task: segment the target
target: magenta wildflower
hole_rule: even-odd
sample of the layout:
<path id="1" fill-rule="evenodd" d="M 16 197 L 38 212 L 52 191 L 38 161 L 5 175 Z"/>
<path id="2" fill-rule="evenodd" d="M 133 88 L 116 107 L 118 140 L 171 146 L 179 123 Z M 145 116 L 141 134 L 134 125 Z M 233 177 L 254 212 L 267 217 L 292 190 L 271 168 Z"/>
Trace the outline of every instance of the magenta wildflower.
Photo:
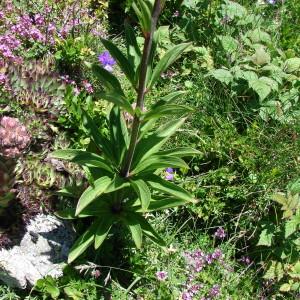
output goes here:
<path id="1" fill-rule="evenodd" d="M 7 76 L 5 74 L 1 73 L 0 74 L 0 85 L 5 85 L 6 81 L 7 81 Z"/>
<path id="2" fill-rule="evenodd" d="M 220 286 L 216 284 L 217 285 L 215 285 L 211 288 L 209 293 L 211 297 L 216 297 L 220 295 Z"/>
<path id="3" fill-rule="evenodd" d="M 98 59 L 101 64 L 107 71 L 112 72 L 113 68 L 113 67 L 116 63 L 116 62 L 112 57 L 108 51 L 104 51 L 103 53 L 98 56 Z"/>
<path id="4" fill-rule="evenodd" d="M 215 237 L 218 238 L 222 239 L 226 237 L 226 235 L 225 230 L 221 227 L 219 227 L 214 234 Z"/>
<path id="5" fill-rule="evenodd" d="M 156 272 L 156 278 L 160 281 L 165 281 L 167 279 L 168 273 L 165 271 L 160 271 Z"/>
<path id="6" fill-rule="evenodd" d="M 84 87 L 87 92 L 87 93 L 92 94 L 94 91 L 92 84 L 87 81 L 88 80 L 83 80 L 83 81 L 82 83 Z"/>
<path id="7" fill-rule="evenodd" d="M 251 259 L 247 256 L 242 256 L 240 260 L 241 262 L 247 265 L 250 265 L 251 263 Z"/>

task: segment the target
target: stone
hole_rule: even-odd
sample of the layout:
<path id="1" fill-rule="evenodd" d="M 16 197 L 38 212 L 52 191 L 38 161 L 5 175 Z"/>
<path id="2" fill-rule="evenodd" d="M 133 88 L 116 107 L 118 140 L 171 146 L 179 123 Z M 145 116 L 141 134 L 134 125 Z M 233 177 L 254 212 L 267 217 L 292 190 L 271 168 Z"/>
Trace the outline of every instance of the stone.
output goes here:
<path id="1" fill-rule="evenodd" d="M 55 217 L 50 215 L 38 214 L 26 227 L 26 231 L 19 245 L 14 246 L 10 249 L 4 249 L 0 250 L 0 280 L 9 286 L 24 289 L 29 286 L 33 286 L 37 281 L 47 275 L 57 278 L 63 274 L 63 268 L 67 259 L 68 253 L 75 239 L 75 233 L 70 224 Z"/>

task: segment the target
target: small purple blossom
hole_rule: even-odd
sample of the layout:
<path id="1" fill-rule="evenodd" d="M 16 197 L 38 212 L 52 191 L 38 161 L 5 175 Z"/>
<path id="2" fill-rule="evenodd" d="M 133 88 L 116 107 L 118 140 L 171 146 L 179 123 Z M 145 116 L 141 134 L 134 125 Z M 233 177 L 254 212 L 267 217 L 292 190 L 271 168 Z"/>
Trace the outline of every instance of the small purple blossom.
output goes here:
<path id="1" fill-rule="evenodd" d="M 178 10 L 176 10 L 173 15 L 173 17 L 179 17 L 180 14 Z"/>
<path id="2" fill-rule="evenodd" d="M 174 179 L 174 172 L 173 168 L 170 168 L 170 167 L 166 169 L 165 179 L 171 181 Z"/>
<path id="3" fill-rule="evenodd" d="M 241 262 L 247 265 L 250 265 L 251 263 L 251 259 L 247 256 L 242 256 L 240 260 Z"/>
<path id="4" fill-rule="evenodd" d="M 183 300 L 192 300 L 192 294 L 186 291 L 182 293 L 181 298 Z"/>
<path id="5" fill-rule="evenodd" d="M 92 94 L 94 91 L 92 84 L 90 83 L 86 80 L 85 80 L 82 82 L 83 86 L 87 92 L 87 93 Z"/>
<path id="6" fill-rule="evenodd" d="M 221 227 L 219 227 L 214 234 L 215 237 L 218 238 L 222 239 L 226 237 L 226 233 L 224 229 Z"/>
<path id="7" fill-rule="evenodd" d="M 209 293 L 211 297 L 216 297 L 220 295 L 220 286 L 216 284 L 217 285 L 215 285 L 211 288 Z"/>
<path id="8" fill-rule="evenodd" d="M 165 281 L 167 279 L 168 275 L 169 274 L 165 271 L 159 271 L 157 272 L 156 273 L 156 278 L 160 281 Z"/>
<path id="9" fill-rule="evenodd" d="M 116 63 L 116 62 L 112 57 L 108 51 L 104 51 L 103 53 L 98 56 L 98 59 L 101 64 L 107 71 L 112 72 L 113 68 L 113 67 Z"/>
<path id="10" fill-rule="evenodd" d="M 5 85 L 6 81 L 7 81 L 7 76 L 5 74 L 1 73 L 0 74 L 0 85 Z"/>

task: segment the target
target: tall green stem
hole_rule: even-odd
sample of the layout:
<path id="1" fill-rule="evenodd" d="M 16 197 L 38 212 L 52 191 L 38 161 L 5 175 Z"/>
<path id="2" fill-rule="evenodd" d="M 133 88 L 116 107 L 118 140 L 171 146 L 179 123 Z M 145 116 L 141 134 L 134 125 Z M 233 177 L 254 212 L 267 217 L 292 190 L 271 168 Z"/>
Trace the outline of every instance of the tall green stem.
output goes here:
<path id="1" fill-rule="evenodd" d="M 145 39 L 142 57 L 141 64 L 138 89 L 137 96 L 136 107 L 143 111 L 144 106 L 144 102 L 146 91 L 146 85 L 147 69 L 151 50 L 153 41 L 153 36 L 156 29 L 158 18 L 161 11 L 161 0 L 156 0 L 154 6 L 152 14 L 150 32 L 144 32 Z M 121 174 L 125 177 L 128 177 L 130 174 L 130 170 L 135 150 L 138 139 L 141 121 L 139 115 L 135 114 L 132 127 L 131 138 L 129 147 L 127 155 L 126 155 Z"/>

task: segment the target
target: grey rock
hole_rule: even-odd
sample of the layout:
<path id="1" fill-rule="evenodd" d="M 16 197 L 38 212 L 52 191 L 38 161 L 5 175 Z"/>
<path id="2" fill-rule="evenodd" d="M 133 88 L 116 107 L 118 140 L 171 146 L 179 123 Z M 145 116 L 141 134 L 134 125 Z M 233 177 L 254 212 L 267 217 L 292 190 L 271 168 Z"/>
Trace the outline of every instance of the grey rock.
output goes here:
<path id="1" fill-rule="evenodd" d="M 9 286 L 23 289 L 28 286 L 33 286 L 37 281 L 47 275 L 58 277 L 63 274 L 63 267 L 67 258 L 69 250 L 73 243 L 75 237 L 75 233 L 71 225 L 53 216 L 40 214 L 35 217 L 26 227 L 26 232 L 19 245 L 7 250 L 3 248 L 0 252 L 0 280 L 4 282 Z"/>

